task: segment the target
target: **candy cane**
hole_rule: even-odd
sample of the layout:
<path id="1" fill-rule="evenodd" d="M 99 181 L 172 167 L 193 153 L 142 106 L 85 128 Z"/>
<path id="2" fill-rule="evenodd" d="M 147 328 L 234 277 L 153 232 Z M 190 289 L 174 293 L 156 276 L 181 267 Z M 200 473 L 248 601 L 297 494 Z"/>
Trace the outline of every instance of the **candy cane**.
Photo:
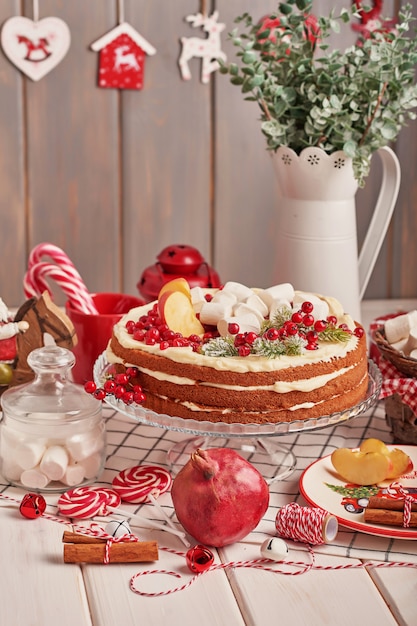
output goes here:
<path id="1" fill-rule="evenodd" d="M 63 270 L 69 273 L 75 273 L 79 275 L 73 263 L 65 252 L 59 247 L 49 243 L 41 243 L 34 247 L 29 255 L 28 264 L 28 269 L 41 262 L 43 257 L 47 256 Z"/>
<path id="2" fill-rule="evenodd" d="M 30 298 L 39 296 L 46 290 L 51 294 L 50 289 L 45 279 L 48 277 L 54 280 L 61 288 L 76 309 L 87 314 L 97 314 L 97 310 L 90 294 L 80 276 L 76 270 L 71 273 L 65 271 L 57 265 L 39 262 L 31 266 L 26 273 L 24 280 L 24 289 L 26 297 Z"/>

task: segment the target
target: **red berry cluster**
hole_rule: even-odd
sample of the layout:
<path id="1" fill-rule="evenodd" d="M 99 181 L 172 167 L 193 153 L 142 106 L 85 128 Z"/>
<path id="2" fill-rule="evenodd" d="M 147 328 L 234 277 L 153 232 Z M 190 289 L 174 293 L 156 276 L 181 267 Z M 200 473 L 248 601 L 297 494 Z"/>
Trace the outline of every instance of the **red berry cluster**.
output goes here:
<path id="1" fill-rule="evenodd" d="M 280 324 L 270 325 L 259 334 L 252 332 L 241 333 L 238 323 L 230 323 L 228 327 L 229 334 L 234 337 L 233 342 L 239 356 L 244 357 L 249 356 L 253 351 L 252 346 L 258 338 L 266 339 L 271 342 L 284 340 L 290 337 L 298 336 L 306 342 L 305 349 L 312 350 L 317 349 L 321 333 L 336 329 L 337 320 L 336 316 L 328 316 L 326 320 L 315 320 L 312 312 L 314 307 L 311 302 L 305 301 L 299 310 L 294 312 L 289 319 Z M 158 345 L 162 351 L 170 347 L 190 347 L 196 352 L 201 351 L 201 346 L 218 337 L 219 333 L 215 328 L 208 330 L 203 336 L 193 335 L 185 337 L 181 334 L 170 329 L 162 320 L 159 314 L 157 302 L 152 308 L 137 321 L 129 320 L 126 324 L 126 329 L 134 340 L 150 345 Z M 359 337 L 363 336 L 364 332 L 363 328 L 359 327 L 355 329 L 354 334 Z M 348 333 L 351 333 L 346 324 L 340 324 L 337 328 Z"/>
<path id="2" fill-rule="evenodd" d="M 129 367 L 120 372 L 116 372 L 107 377 L 102 387 L 97 387 L 94 381 L 87 381 L 84 386 L 85 391 L 91 394 L 99 400 L 103 400 L 106 396 L 111 395 L 129 405 L 134 403 L 138 404 L 142 404 L 146 398 L 141 386 L 137 382 L 139 370 L 135 367 Z"/>
<path id="3" fill-rule="evenodd" d="M 131 335 L 134 340 L 145 343 L 147 345 L 154 345 L 159 344 L 159 349 L 164 350 L 170 347 L 190 347 L 197 352 L 202 344 L 218 335 L 217 331 L 205 333 L 202 338 L 198 335 L 192 335 L 185 337 L 180 333 L 172 330 L 163 322 L 159 314 L 157 302 L 155 303 L 150 311 L 146 314 L 141 316 L 137 322 L 130 320 L 126 323 L 126 330 Z"/>

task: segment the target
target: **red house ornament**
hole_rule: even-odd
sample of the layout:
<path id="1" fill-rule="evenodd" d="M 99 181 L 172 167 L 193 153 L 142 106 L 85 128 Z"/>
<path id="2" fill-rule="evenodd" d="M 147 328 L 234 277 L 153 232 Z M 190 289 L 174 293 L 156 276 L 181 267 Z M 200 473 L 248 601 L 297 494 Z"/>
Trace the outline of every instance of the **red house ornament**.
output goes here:
<path id="1" fill-rule="evenodd" d="M 91 44 L 91 49 L 99 53 L 98 86 L 103 88 L 134 89 L 140 90 L 143 86 L 145 61 L 146 55 L 154 55 L 157 50 L 128 23 L 123 22 Z"/>

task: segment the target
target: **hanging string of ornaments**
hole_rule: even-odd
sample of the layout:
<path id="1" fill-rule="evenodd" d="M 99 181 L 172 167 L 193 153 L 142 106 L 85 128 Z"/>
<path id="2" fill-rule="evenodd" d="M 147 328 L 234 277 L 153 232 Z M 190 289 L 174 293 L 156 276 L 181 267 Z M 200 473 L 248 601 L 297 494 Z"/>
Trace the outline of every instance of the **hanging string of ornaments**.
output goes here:
<path id="1" fill-rule="evenodd" d="M 33 19 L 21 16 L 10 17 L 4 24 L 1 33 L 1 45 L 4 53 L 15 66 L 33 81 L 38 81 L 45 76 L 61 62 L 69 50 L 71 40 L 70 31 L 67 25 L 62 19 L 52 16 L 39 19 L 39 0 L 32 0 Z M 98 87 L 103 88 L 142 90 L 144 83 L 144 74 L 146 57 L 156 55 L 156 49 L 147 39 L 133 28 L 125 19 L 124 0 L 117 0 L 118 25 L 90 44 L 90 49 L 99 53 L 98 68 Z M 225 23 L 219 22 L 219 12 L 215 11 L 209 16 L 206 0 L 200 0 L 200 11 L 186 16 L 185 21 L 193 28 L 202 28 L 207 37 L 195 36 L 180 38 L 181 50 L 178 62 L 181 76 L 184 81 L 191 80 L 190 60 L 201 59 L 200 79 L 203 84 L 208 84 L 212 73 L 219 69 L 219 60 L 226 61 L 226 56 L 221 47 L 221 34 L 226 27 Z M 362 0 L 352 0 L 352 3 L 360 13 L 359 23 L 351 25 L 353 29 L 366 39 L 373 31 L 388 32 L 395 26 L 395 19 L 382 19 L 383 0 L 374 0 L 369 11 L 364 12 Z"/>

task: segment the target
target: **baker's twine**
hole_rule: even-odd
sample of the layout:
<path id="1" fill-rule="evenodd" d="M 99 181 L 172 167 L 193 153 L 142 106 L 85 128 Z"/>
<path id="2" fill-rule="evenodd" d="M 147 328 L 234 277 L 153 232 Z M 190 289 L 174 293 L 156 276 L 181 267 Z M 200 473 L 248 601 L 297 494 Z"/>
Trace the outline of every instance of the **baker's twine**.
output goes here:
<path id="1" fill-rule="evenodd" d="M 275 524 L 279 537 L 287 538 L 312 545 L 320 545 L 325 543 L 323 528 L 326 519 L 330 513 L 320 508 L 314 508 L 300 507 L 297 503 L 293 502 L 281 508 L 276 517 Z"/>
<path id="2" fill-rule="evenodd" d="M 302 525 L 303 529 L 295 528 L 291 525 L 296 519 L 298 524 L 300 519 L 298 510 L 295 518 L 294 514 L 295 510 L 292 503 L 283 507 L 279 513 L 280 520 L 285 519 L 285 532 L 292 535 L 291 539 L 305 543 L 311 559 L 310 563 L 295 561 L 282 560 L 278 562 L 264 558 L 213 564 L 203 571 L 196 574 L 184 584 L 164 591 L 156 592 L 146 592 L 136 588 L 136 581 L 139 577 L 155 574 L 165 574 L 182 580 L 182 575 L 175 571 L 163 569 L 155 569 L 138 572 L 131 577 L 129 587 L 134 593 L 146 597 L 157 597 L 169 595 L 188 588 L 198 579 L 209 572 L 228 569 L 251 568 L 283 575 L 300 575 L 312 570 L 318 570 L 322 571 L 371 568 L 385 568 L 398 567 L 417 568 L 417 564 L 405 562 L 375 562 L 361 563 L 333 566 L 321 566 L 316 564 L 314 552 L 310 544 L 310 539 L 324 543 L 321 539 L 322 529 L 322 514 L 330 515 L 325 510 L 315 511 L 313 515 L 309 514 L 310 508 L 296 506 L 304 511 L 310 520 Z M 126 541 L 141 541 L 134 535 L 124 535 L 120 537 L 114 537 L 108 534 L 96 523 L 92 523 L 89 528 L 72 524 L 70 520 L 44 512 L 41 517 L 65 525 L 71 525 L 74 531 L 84 535 L 98 537 L 106 539 L 106 549 L 103 564 L 108 564 L 111 544 Z M 186 559 L 186 553 L 165 547 L 159 547 L 164 551 Z M 20 501 L 1 492 L 0 498 L 20 505 Z M 295 571 L 286 571 L 276 566 L 272 567 L 272 563 L 283 563 L 288 567 L 295 568 Z M 314 515 L 320 523 L 320 529 L 314 526 L 313 519 Z M 300 537 L 309 538 L 308 542 Z"/>

